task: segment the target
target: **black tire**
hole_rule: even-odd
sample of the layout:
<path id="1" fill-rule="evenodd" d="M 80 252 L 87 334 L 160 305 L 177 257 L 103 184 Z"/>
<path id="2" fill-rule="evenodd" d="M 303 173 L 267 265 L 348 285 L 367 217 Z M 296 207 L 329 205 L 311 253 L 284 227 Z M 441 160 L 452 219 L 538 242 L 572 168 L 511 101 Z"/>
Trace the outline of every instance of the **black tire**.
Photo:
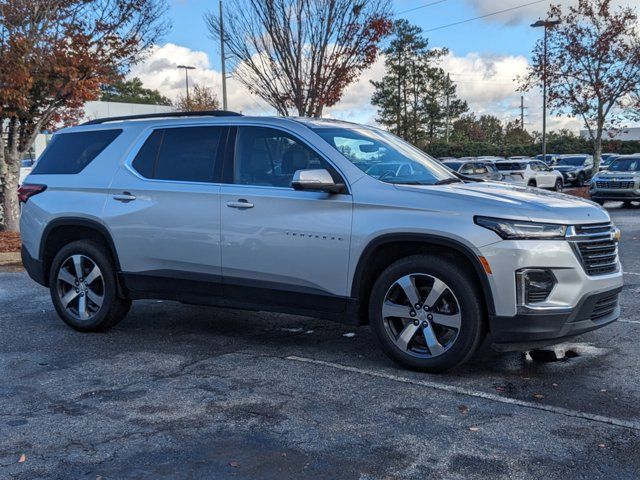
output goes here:
<path id="1" fill-rule="evenodd" d="M 103 247 L 94 242 L 86 240 L 79 240 L 71 243 L 62 248 L 54 257 L 49 274 L 50 294 L 56 311 L 65 323 L 76 330 L 84 332 L 95 332 L 107 330 L 121 321 L 127 314 L 131 305 L 131 300 L 120 298 L 117 294 L 116 273 L 111 256 Z M 84 257 L 85 266 L 90 261 L 98 267 L 101 275 L 99 288 L 102 294 L 102 301 L 100 306 L 94 305 L 95 311 L 86 319 L 77 318 L 74 313 L 67 309 L 61 298 L 61 290 L 69 284 L 58 280 L 58 276 L 63 265 L 67 265 L 72 256 L 80 256 Z M 68 288 L 67 293 L 74 288 Z"/>
<path id="2" fill-rule="evenodd" d="M 624 201 L 623 206 L 623 208 L 633 208 L 633 204 L 632 201 Z"/>
<path id="3" fill-rule="evenodd" d="M 600 200 L 594 199 L 593 201 L 601 206 L 602 206 L 606 203 L 605 202 L 604 200 Z"/>
<path id="4" fill-rule="evenodd" d="M 557 192 L 562 192 L 563 188 L 563 180 L 559 178 L 558 178 L 555 183 L 554 190 Z"/>
<path id="5" fill-rule="evenodd" d="M 415 255 L 397 261 L 383 271 L 375 283 L 370 296 L 369 309 L 370 324 L 378 339 L 384 352 L 394 361 L 405 367 L 426 372 L 436 373 L 451 369 L 467 361 L 475 352 L 483 340 L 487 330 L 485 317 L 481 301 L 482 295 L 477 285 L 473 280 L 471 274 L 455 261 L 440 256 L 428 255 Z M 398 279 L 415 273 L 424 274 L 439 279 L 445 283 L 458 301 L 461 322 L 456 339 L 444 353 L 430 358 L 419 358 L 400 349 L 386 327 L 382 312 L 382 307 L 388 292 Z"/>
<path id="6" fill-rule="evenodd" d="M 534 180 L 530 180 L 528 183 L 528 187 L 537 187 L 537 182 Z"/>
<path id="7" fill-rule="evenodd" d="M 586 180 L 586 176 L 584 172 L 580 172 L 578 175 L 576 182 L 576 184 L 579 188 L 580 187 L 584 186 Z"/>

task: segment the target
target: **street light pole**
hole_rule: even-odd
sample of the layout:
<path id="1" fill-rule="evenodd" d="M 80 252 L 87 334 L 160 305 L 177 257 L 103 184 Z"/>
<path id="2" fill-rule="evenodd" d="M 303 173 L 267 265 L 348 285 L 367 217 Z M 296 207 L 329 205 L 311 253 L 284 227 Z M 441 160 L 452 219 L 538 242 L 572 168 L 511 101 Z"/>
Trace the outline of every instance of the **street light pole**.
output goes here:
<path id="1" fill-rule="evenodd" d="M 187 105 L 190 105 L 189 88 L 189 84 L 188 71 L 191 70 L 195 70 L 195 67 L 191 66 L 184 65 L 181 65 L 177 66 L 177 68 L 186 70 L 185 71 L 186 91 L 186 99 Z"/>
<path id="2" fill-rule="evenodd" d="M 543 50 L 543 98 L 542 141 L 542 158 L 546 163 L 546 149 L 547 151 L 546 133 L 547 87 L 547 50 L 548 28 L 555 26 L 561 23 L 559 20 L 539 20 L 530 26 L 535 28 L 542 27 L 544 28 Z"/>
<path id="3" fill-rule="evenodd" d="M 223 105 L 223 110 L 227 110 L 228 106 L 227 99 L 226 72 L 225 57 L 225 43 L 224 30 L 223 13 L 222 0 L 219 0 L 219 18 L 220 40 L 221 64 L 222 89 Z"/>

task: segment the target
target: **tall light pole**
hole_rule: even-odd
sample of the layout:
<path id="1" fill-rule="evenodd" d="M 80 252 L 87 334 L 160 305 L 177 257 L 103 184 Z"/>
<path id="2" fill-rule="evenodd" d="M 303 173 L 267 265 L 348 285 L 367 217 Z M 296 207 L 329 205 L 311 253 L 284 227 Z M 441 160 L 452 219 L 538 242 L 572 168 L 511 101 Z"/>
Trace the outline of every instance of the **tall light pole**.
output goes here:
<path id="1" fill-rule="evenodd" d="M 546 161 L 546 125 L 547 93 L 547 47 L 548 29 L 562 23 L 558 20 L 539 20 L 530 26 L 535 28 L 544 27 L 543 53 L 543 111 L 542 144 L 542 149 L 543 161 Z"/>
<path id="2" fill-rule="evenodd" d="M 226 72 L 225 57 L 225 43 L 224 30 L 223 15 L 222 0 L 219 0 L 219 19 L 220 41 L 221 63 L 222 88 L 223 106 L 223 110 L 227 110 L 228 106 L 227 101 Z"/>
<path id="3" fill-rule="evenodd" d="M 186 70 L 185 71 L 186 89 L 186 99 L 187 105 L 190 105 L 189 90 L 189 84 L 188 71 L 191 70 L 195 70 L 195 67 L 191 66 L 183 65 L 178 65 L 177 68 Z"/>

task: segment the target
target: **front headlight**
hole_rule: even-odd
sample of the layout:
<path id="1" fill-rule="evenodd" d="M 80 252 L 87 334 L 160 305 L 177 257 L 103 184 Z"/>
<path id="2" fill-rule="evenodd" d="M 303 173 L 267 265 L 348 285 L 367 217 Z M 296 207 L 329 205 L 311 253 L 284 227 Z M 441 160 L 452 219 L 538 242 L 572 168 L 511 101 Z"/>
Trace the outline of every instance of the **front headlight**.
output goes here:
<path id="1" fill-rule="evenodd" d="M 564 239 L 566 234 L 567 226 L 565 225 L 542 223 L 517 220 L 511 220 L 487 217 L 477 216 L 474 219 L 476 224 L 493 231 L 499 235 L 502 239 L 516 240 L 539 239 Z"/>
<path id="2" fill-rule="evenodd" d="M 566 173 L 567 177 L 572 178 L 570 177 L 575 177 L 575 172 L 571 171 L 567 172 Z"/>

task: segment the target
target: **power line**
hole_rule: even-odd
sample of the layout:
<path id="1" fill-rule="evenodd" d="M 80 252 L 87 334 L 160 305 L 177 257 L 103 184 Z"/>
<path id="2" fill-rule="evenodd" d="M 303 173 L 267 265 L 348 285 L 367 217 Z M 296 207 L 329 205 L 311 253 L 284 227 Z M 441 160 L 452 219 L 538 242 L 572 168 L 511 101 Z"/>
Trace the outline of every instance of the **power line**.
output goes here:
<path id="1" fill-rule="evenodd" d="M 549 3 L 549 0 L 539 0 L 535 1 L 494 12 L 479 16 L 456 22 L 425 30 L 423 32 L 429 32 L 438 30 L 470 22 L 476 20 L 481 19 L 515 10 L 536 4 L 545 2 Z"/>
<path id="2" fill-rule="evenodd" d="M 397 13 L 396 15 L 400 15 L 418 10 L 424 8 L 435 5 L 443 3 L 449 0 L 437 0 L 439 1 L 434 1 L 429 3 L 423 4 L 423 5 L 408 9 Z"/>

